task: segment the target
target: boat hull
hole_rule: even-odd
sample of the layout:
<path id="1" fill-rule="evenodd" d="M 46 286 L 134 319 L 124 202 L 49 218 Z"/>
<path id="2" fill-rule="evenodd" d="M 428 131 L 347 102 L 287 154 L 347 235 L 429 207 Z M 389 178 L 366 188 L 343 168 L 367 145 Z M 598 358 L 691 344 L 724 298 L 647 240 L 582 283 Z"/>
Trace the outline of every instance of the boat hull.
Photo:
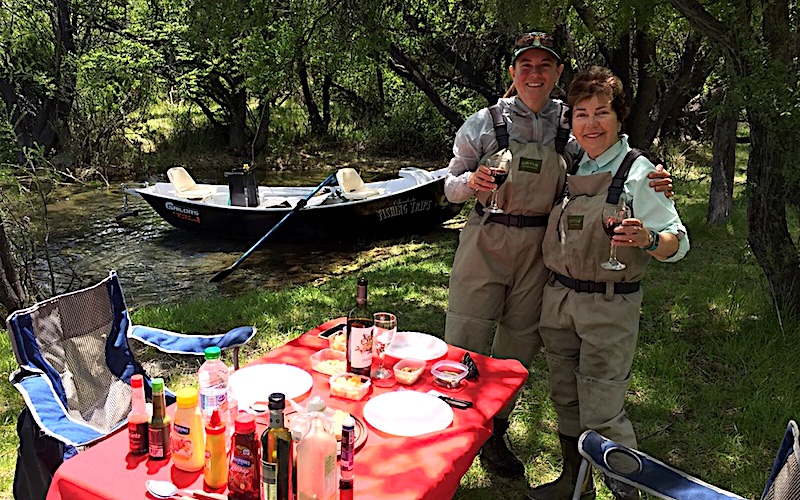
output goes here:
<path id="1" fill-rule="evenodd" d="M 461 211 L 463 204 L 450 203 L 444 195 L 444 178 L 418 186 L 410 190 L 364 200 L 309 206 L 296 212 L 272 234 L 271 238 L 288 241 L 313 241 L 321 239 L 340 241 L 356 238 L 390 237 L 405 234 L 420 234 L 452 218 Z M 216 237 L 254 240 L 260 238 L 291 212 L 291 208 L 263 208 L 228 206 L 181 199 L 146 189 L 136 190 L 165 221 L 179 229 Z"/>

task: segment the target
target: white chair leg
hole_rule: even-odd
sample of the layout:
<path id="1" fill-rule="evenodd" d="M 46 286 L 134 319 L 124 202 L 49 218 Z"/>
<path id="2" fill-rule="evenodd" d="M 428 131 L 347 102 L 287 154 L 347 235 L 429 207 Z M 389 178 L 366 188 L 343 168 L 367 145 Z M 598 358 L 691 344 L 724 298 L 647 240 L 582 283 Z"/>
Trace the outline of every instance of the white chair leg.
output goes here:
<path id="1" fill-rule="evenodd" d="M 582 492 L 582 488 L 587 476 L 590 472 L 590 468 L 588 460 L 584 458 L 582 459 L 577 478 L 573 495 L 573 500 L 580 500 Z"/>

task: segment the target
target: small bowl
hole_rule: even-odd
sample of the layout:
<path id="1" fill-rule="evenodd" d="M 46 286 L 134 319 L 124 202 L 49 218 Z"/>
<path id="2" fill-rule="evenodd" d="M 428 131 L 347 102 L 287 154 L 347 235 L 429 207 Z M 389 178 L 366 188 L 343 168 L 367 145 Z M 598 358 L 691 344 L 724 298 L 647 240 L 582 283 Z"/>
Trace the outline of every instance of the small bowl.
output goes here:
<path id="1" fill-rule="evenodd" d="M 443 360 L 434 364 L 431 370 L 435 382 L 440 385 L 452 389 L 458 387 L 468 374 L 469 370 L 467 366 L 459 362 L 450 360 Z"/>
<path id="2" fill-rule="evenodd" d="M 344 331 L 340 331 L 328 337 L 329 344 L 329 348 L 344 353 L 346 352 L 346 335 Z"/>
<path id="3" fill-rule="evenodd" d="M 368 393 L 371 382 L 369 377 L 346 372 L 347 373 L 341 373 L 331 376 L 330 381 L 330 393 L 331 395 L 354 400 L 360 400 Z"/>
<path id="4" fill-rule="evenodd" d="M 398 382 L 405 385 L 413 385 L 418 379 L 426 366 L 426 362 L 422 360 L 411 358 L 406 358 L 396 362 L 393 368 L 395 377 Z"/>
<path id="5" fill-rule="evenodd" d="M 327 348 L 321 350 L 310 356 L 311 365 L 313 370 L 328 375 L 335 375 L 341 373 L 346 372 L 346 358 L 345 353 L 333 349 Z"/>

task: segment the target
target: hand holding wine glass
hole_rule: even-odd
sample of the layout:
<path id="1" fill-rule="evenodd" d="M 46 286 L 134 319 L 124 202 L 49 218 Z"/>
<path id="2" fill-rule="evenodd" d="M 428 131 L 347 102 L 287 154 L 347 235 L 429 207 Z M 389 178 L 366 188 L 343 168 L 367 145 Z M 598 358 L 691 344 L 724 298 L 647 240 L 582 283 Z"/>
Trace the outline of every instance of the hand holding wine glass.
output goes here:
<path id="1" fill-rule="evenodd" d="M 491 174 L 494 178 L 494 182 L 496 186 L 492 191 L 490 205 L 485 209 L 490 213 L 505 213 L 497 204 L 497 191 L 502 184 L 507 180 L 510 166 L 510 159 L 501 151 L 487 158 L 485 164 L 489 169 Z"/>
<path id="2" fill-rule="evenodd" d="M 601 267 L 605 269 L 617 271 L 625 269 L 627 266 L 617 260 L 616 255 L 617 247 L 613 243 L 613 238 L 615 234 L 615 229 L 622 224 L 623 220 L 631 217 L 631 210 L 623 203 L 620 205 L 608 205 L 603 208 L 602 219 L 603 227 L 607 236 L 612 239 L 609 260 L 601 263 Z"/>
<path id="3" fill-rule="evenodd" d="M 378 355 L 378 365 L 372 372 L 370 376 L 376 386 L 387 387 L 394 385 L 395 381 L 393 377 L 393 372 L 386 369 L 384 365 L 385 349 L 393 338 L 397 330 L 397 319 L 394 314 L 383 312 L 378 312 L 373 315 L 373 344 L 375 351 Z"/>

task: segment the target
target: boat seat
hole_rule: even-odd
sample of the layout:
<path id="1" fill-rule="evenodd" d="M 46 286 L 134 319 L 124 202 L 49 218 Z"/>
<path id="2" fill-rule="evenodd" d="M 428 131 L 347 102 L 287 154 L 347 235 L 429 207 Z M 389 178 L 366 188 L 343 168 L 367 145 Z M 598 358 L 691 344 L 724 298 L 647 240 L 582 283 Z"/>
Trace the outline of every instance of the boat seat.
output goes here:
<path id="1" fill-rule="evenodd" d="M 360 200 L 381 194 L 385 190 L 366 187 L 364 181 L 355 169 L 351 168 L 342 168 L 337 171 L 336 176 L 337 181 L 342 191 L 342 196 L 349 200 Z"/>
<path id="2" fill-rule="evenodd" d="M 186 170 L 182 167 L 173 167 L 168 170 L 167 175 L 171 183 L 175 187 L 177 197 L 192 200 L 204 200 L 213 196 L 216 191 L 214 187 L 206 185 L 202 186 L 197 184 Z"/>

